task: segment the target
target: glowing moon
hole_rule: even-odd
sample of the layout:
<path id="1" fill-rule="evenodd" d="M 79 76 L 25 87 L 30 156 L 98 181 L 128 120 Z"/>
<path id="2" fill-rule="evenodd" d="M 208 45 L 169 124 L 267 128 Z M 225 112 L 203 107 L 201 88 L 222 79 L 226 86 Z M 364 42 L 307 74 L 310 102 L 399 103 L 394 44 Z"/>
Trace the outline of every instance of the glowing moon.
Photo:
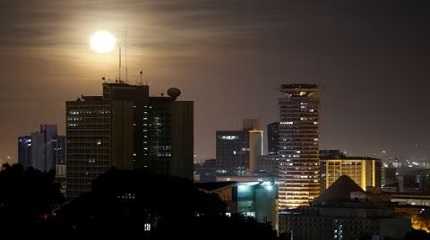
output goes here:
<path id="1" fill-rule="evenodd" d="M 114 35 L 111 33 L 107 31 L 98 31 L 94 33 L 93 33 L 90 38 L 90 48 L 94 51 L 98 53 L 108 53 L 114 50 L 117 41 Z"/>

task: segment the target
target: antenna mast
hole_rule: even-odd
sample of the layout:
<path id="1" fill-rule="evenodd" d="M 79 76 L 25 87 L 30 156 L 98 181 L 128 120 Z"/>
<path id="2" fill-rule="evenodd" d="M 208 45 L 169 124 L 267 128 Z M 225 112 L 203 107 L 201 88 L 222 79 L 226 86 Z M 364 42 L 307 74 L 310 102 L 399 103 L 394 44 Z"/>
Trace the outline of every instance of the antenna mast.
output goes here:
<path id="1" fill-rule="evenodd" d="M 124 35 L 124 50 L 125 66 L 125 82 L 128 82 L 128 66 L 127 49 L 127 30 L 125 30 Z"/>
<path id="2" fill-rule="evenodd" d="M 119 59 L 118 66 L 118 81 L 121 82 L 121 54 L 122 56 L 121 49 L 121 40 L 119 40 L 118 43 L 118 54 L 119 52 L 118 61 Z"/>
<path id="3" fill-rule="evenodd" d="M 142 69 L 139 73 L 139 85 L 143 85 L 143 71 Z"/>

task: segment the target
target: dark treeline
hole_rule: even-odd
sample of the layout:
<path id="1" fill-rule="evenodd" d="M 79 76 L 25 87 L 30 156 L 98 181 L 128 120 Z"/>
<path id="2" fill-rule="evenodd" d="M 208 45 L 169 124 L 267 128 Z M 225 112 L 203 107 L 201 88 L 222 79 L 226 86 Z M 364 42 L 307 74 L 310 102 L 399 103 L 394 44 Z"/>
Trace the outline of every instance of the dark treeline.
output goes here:
<path id="1" fill-rule="evenodd" d="M 235 238 L 239 239 L 246 238 L 276 239 L 276 235 L 270 225 L 261 224 L 252 219 L 239 216 L 225 217 L 225 204 L 214 194 L 208 194 L 197 189 L 191 181 L 172 177 L 152 175 L 143 170 L 137 170 L 129 171 L 112 169 L 94 181 L 92 191 L 76 199 L 66 202 L 59 190 L 59 186 L 55 182 L 54 173 L 45 173 L 32 169 L 24 169 L 19 165 L 5 165 L 0 173 L 0 219 L 4 233 L 37 235 L 47 237 L 63 236 L 69 238 L 85 238 L 91 236 L 108 236 L 137 237 L 141 239 L 154 239 Z"/>
<path id="2" fill-rule="evenodd" d="M 93 183 L 93 190 L 76 199 L 67 201 L 61 193 L 59 185 L 55 183 L 55 172 L 44 173 L 31 168 L 25 169 L 20 165 L 2 165 L 0 173 L 0 224 L 3 236 L 13 235 L 17 237 L 25 236 L 51 238 L 82 239 L 120 236 L 123 239 L 247 239 L 290 239 L 286 236 L 277 237 L 270 225 L 258 223 L 253 218 L 246 218 L 238 215 L 226 216 L 226 205 L 214 194 L 208 194 L 197 189 L 191 181 L 173 177 L 153 175 L 143 170 L 117 170 L 113 169 L 96 179 Z M 412 231 L 406 236 L 406 240 L 419 239 L 430 239 L 427 233 L 420 231 Z M 362 240 L 371 238 L 363 236 Z"/>

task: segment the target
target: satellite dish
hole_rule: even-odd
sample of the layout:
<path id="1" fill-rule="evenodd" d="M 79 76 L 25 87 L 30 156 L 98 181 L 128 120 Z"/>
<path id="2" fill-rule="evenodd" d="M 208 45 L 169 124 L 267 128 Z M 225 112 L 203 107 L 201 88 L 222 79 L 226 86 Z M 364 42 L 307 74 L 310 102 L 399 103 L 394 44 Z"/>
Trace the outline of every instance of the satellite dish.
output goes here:
<path id="1" fill-rule="evenodd" d="M 177 88 L 170 88 L 167 90 L 167 94 L 171 97 L 175 99 L 181 95 L 181 90 Z"/>

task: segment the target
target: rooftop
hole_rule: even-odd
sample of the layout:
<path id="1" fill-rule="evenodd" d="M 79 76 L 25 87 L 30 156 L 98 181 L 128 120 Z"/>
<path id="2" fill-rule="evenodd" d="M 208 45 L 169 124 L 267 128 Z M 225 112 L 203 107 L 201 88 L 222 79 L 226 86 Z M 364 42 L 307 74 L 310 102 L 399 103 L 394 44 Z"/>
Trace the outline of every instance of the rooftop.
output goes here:
<path id="1" fill-rule="evenodd" d="M 351 193 L 364 193 L 364 192 L 361 187 L 356 184 L 350 177 L 343 175 L 336 180 L 327 190 L 321 193 L 321 194 L 314 202 L 318 204 L 319 203 L 328 203 L 333 202 L 350 201 L 351 199 Z"/>
<path id="2" fill-rule="evenodd" d="M 201 183 L 197 183 L 195 184 L 197 188 L 202 189 L 207 191 L 211 191 L 222 188 L 236 184 L 235 182 L 231 182 L 225 181 L 223 182 L 213 182 Z"/>
<path id="3" fill-rule="evenodd" d="M 307 89 L 318 88 L 318 85 L 314 84 L 282 84 L 281 87 L 283 89 Z"/>

